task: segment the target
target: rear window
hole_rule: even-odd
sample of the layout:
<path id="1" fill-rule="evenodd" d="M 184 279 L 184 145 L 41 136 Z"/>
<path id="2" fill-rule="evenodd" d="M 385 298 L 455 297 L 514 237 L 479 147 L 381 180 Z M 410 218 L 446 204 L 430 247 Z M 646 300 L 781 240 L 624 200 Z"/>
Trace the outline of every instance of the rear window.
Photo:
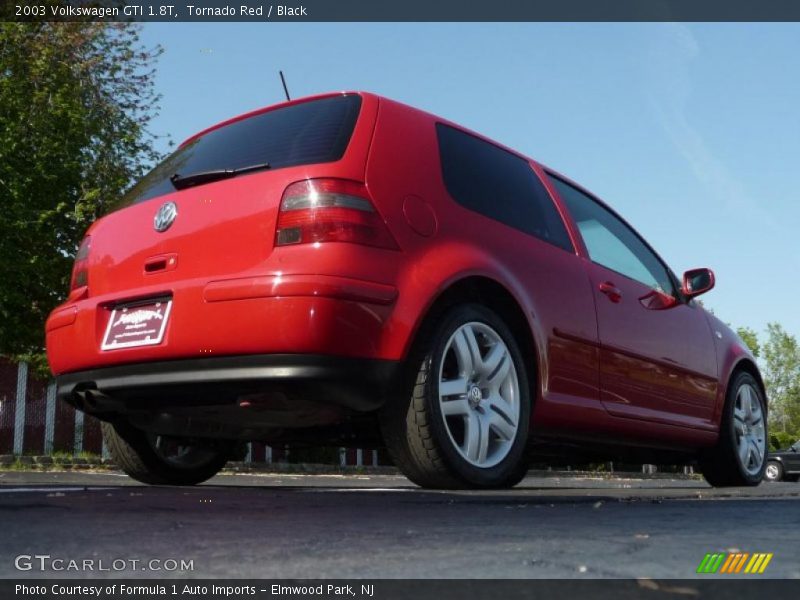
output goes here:
<path id="1" fill-rule="evenodd" d="M 357 120 L 361 103 L 360 95 L 343 95 L 303 103 L 270 111 L 215 129 L 175 151 L 126 193 L 123 205 L 138 203 L 176 190 L 169 179 L 175 173 L 186 175 L 209 170 L 236 169 L 266 163 L 273 169 L 306 164 L 331 162 L 341 159 L 345 152 Z"/>
<path id="2" fill-rule="evenodd" d="M 572 245 L 562 220 L 546 189 L 525 159 L 492 144 L 452 127 L 437 123 L 437 130 L 444 183 L 449 193 L 456 202 L 469 209 L 566 250 L 573 251 Z"/>

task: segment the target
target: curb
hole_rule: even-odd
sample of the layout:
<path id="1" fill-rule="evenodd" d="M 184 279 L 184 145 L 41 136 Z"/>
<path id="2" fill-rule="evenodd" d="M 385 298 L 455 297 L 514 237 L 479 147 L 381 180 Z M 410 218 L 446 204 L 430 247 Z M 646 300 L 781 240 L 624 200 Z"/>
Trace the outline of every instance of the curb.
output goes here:
<path id="1" fill-rule="evenodd" d="M 20 456 L 12 455 L 0 455 L 0 468 L 4 469 L 21 470 L 60 470 L 83 469 L 115 469 L 116 467 L 111 461 L 102 459 L 98 457 L 38 456 L 32 456 L 24 455 Z"/>
<path id="2" fill-rule="evenodd" d="M 232 474 L 257 474 L 264 473 L 307 474 L 352 474 L 399 475 L 399 470 L 391 466 L 344 466 L 308 463 L 247 463 L 240 461 L 230 461 L 221 473 Z M 116 464 L 110 459 L 102 459 L 98 457 L 38 456 L 20 455 L 0 455 L 0 470 L 24 470 L 39 471 L 62 470 L 101 470 L 106 471 L 119 470 Z"/>
<path id="3" fill-rule="evenodd" d="M 349 465 L 345 466 L 310 463 L 257 463 L 229 462 L 222 473 L 241 474 L 306 474 L 310 475 L 343 474 L 400 475 L 400 471 L 394 466 L 359 466 Z"/>
<path id="4" fill-rule="evenodd" d="M 278 474 L 311 475 L 401 475 L 400 471 L 394 466 L 345 466 L 310 463 L 247 463 L 240 461 L 230 461 L 221 472 L 225 474 Z M 0 470 L 60 471 L 65 470 L 119 471 L 113 460 L 97 457 L 28 456 L 0 455 Z M 686 480 L 701 479 L 700 474 L 690 474 L 658 472 L 650 475 L 639 472 L 612 472 L 573 470 L 555 470 L 533 469 L 528 472 L 529 477 L 547 478 L 633 479 L 638 480 L 661 479 L 677 479 Z"/>

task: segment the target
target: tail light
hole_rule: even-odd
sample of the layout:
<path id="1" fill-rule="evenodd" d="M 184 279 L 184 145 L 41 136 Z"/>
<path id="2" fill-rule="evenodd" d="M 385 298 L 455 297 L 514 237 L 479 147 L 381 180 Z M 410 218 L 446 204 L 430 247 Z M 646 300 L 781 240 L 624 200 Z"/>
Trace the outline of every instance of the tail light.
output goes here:
<path id="1" fill-rule="evenodd" d="M 81 243 L 75 258 L 71 279 L 70 292 L 77 289 L 88 285 L 88 259 L 91 242 L 91 236 L 86 236 Z"/>
<path id="2" fill-rule="evenodd" d="M 347 180 L 331 179 L 312 179 L 291 184 L 285 191 L 282 197 L 278 219 L 275 246 L 282 246 L 320 242 L 345 242 L 390 249 L 399 249 L 388 228 L 376 210 L 363 184 Z"/>

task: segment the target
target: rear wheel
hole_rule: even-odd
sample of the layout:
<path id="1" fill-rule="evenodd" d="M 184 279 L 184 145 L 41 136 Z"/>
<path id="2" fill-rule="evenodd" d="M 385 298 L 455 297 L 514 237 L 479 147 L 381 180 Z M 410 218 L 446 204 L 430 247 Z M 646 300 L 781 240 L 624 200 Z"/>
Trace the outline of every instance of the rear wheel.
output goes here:
<path id="1" fill-rule="evenodd" d="M 511 487 L 520 481 L 527 471 L 525 451 L 531 406 L 527 372 L 518 344 L 506 324 L 492 311 L 480 305 L 470 304 L 456 307 L 448 312 L 420 350 L 410 361 L 411 380 L 400 396 L 389 403 L 381 413 L 381 425 L 386 444 L 395 462 L 408 478 L 422 487 L 439 488 L 486 488 Z"/>
<path id="2" fill-rule="evenodd" d="M 729 386 L 721 423 L 719 438 L 716 446 L 704 452 L 700 460 L 700 466 L 705 479 L 714 487 L 741 486 L 754 486 L 759 484 L 763 478 L 767 465 L 766 441 L 767 437 L 766 406 L 763 393 L 757 381 L 749 373 L 741 372 L 735 374 Z"/>
<path id="3" fill-rule="evenodd" d="M 783 469 L 780 463 L 776 461 L 769 461 L 766 468 L 764 478 L 766 481 L 773 482 L 781 481 L 783 478 Z"/>
<path id="4" fill-rule="evenodd" d="M 203 482 L 217 474 L 225 465 L 234 448 L 231 442 L 204 443 L 148 433 L 121 422 L 113 423 L 103 422 L 102 427 L 103 436 L 112 459 L 129 476 L 143 483 L 159 485 L 193 485 Z"/>

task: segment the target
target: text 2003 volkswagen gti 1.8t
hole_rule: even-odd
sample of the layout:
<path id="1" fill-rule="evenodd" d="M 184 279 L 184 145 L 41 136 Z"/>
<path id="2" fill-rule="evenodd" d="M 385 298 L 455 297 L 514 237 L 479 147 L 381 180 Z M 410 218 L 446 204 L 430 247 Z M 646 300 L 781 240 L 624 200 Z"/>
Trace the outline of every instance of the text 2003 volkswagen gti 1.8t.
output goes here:
<path id="1" fill-rule="evenodd" d="M 575 183 L 532 160 L 435 116 L 369 93 L 335 93 L 284 103 L 228 120 L 189 139 L 130 190 L 123 208 L 93 223 L 77 253 L 69 298 L 48 317 L 47 350 L 62 399 L 101 419 L 108 447 L 115 461 L 135 479 L 156 484 L 194 484 L 213 476 L 245 441 L 342 446 L 384 445 L 403 472 L 421 487 L 510 487 L 522 479 L 531 456 L 614 457 L 647 461 L 695 460 L 713 485 L 755 485 L 763 478 L 767 408 L 764 387 L 752 356 L 738 337 L 693 299 L 715 285 L 709 269 L 691 269 L 680 283 L 651 247 L 609 207 Z"/>

